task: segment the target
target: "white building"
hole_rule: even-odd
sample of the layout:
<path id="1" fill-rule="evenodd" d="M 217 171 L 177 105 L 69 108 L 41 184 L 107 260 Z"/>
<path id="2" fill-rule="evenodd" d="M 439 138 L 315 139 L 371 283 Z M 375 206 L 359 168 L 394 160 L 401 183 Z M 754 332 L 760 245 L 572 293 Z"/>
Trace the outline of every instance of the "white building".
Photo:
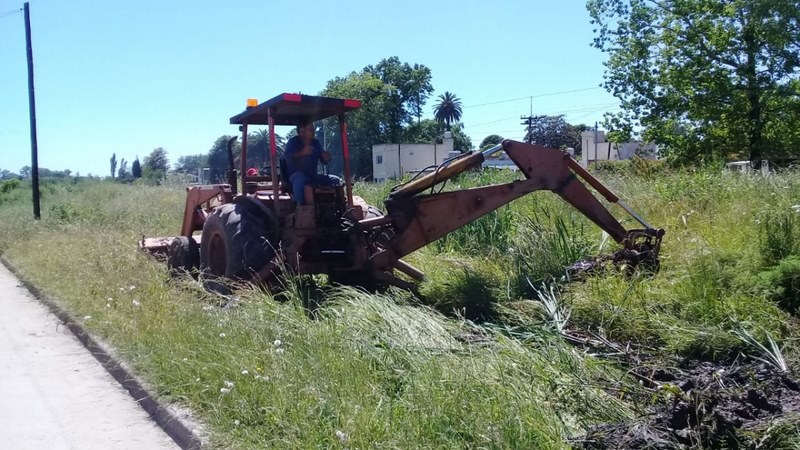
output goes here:
<path id="1" fill-rule="evenodd" d="M 585 167 L 591 162 L 602 160 L 625 160 L 637 156 L 644 158 L 658 159 L 658 150 L 656 144 L 648 144 L 637 142 L 632 142 L 617 144 L 606 141 L 605 131 L 585 131 L 581 133 L 582 143 L 582 151 L 581 164 Z"/>
<path id="2" fill-rule="evenodd" d="M 438 166 L 450 157 L 453 150 L 453 140 L 449 133 L 446 133 L 442 144 L 377 144 L 372 146 L 373 168 L 373 177 L 375 182 L 381 182 L 390 178 L 399 178 L 405 174 L 419 172 L 431 166 Z"/>

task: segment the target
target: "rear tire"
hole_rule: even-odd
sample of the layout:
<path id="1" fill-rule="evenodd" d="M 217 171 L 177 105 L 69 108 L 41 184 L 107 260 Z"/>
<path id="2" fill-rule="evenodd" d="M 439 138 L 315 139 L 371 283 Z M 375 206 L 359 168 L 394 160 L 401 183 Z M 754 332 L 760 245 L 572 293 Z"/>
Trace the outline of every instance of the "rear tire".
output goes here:
<path id="1" fill-rule="evenodd" d="M 214 277 L 222 277 L 232 279 L 246 279 L 266 265 L 275 254 L 275 224 L 263 214 L 251 210 L 249 205 L 232 203 L 223 205 L 213 211 L 207 218 L 203 228 L 200 250 L 200 267 L 204 274 Z"/>

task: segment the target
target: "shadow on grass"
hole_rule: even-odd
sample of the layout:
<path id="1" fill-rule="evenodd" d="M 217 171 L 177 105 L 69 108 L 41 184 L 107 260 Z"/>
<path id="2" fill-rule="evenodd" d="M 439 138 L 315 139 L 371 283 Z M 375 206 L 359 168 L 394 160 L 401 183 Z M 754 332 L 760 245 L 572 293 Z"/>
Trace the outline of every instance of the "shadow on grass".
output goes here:
<path id="1" fill-rule="evenodd" d="M 496 316 L 495 305 L 500 299 L 498 295 L 499 281 L 492 275 L 466 267 L 462 267 L 449 272 L 445 280 L 433 280 L 421 287 L 422 302 L 428 304 L 448 316 L 457 316 L 478 323 L 488 322 L 494 320 Z"/>

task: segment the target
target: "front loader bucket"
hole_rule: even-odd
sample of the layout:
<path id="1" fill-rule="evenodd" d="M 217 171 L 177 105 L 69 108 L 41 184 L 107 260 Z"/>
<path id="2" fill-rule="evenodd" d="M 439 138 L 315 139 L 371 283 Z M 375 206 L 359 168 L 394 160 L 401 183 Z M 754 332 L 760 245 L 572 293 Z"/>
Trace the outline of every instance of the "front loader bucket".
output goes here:
<path id="1" fill-rule="evenodd" d="M 169 246 L 172 241 L 175 237 L 165 237 L 147 238 L 143 235 L 142 238 L 138 243 L 139 249 L 147 252 L 155 256 L 162 256 L 166 257 L 168 252 Z"/>

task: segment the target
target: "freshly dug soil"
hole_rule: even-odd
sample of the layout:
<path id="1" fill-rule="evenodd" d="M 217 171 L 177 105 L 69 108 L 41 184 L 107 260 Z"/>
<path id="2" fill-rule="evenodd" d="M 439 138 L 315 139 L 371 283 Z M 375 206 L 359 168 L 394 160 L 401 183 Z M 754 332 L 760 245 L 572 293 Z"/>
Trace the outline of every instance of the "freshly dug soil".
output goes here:
<path id="1" fill-rule="evenodd" d="M 731 367 L 714 365 L 710 363 L 700 363 L 691 369 L 637 368 L 631 372 L 644 386 L 653 390 L 652 405 L 647 410 L 646 415 L 630 422 L 599 425 L 590 430 L 584 438 L 574 443 L 586 449 L 651 449 L 714 448 L 755 448 L 752 440 L 759 430 L 767 430 L 770 424 L 782 419 L 800 421 L 800 385 L 796 379 L 764 363 L 738 365 Z"/>

